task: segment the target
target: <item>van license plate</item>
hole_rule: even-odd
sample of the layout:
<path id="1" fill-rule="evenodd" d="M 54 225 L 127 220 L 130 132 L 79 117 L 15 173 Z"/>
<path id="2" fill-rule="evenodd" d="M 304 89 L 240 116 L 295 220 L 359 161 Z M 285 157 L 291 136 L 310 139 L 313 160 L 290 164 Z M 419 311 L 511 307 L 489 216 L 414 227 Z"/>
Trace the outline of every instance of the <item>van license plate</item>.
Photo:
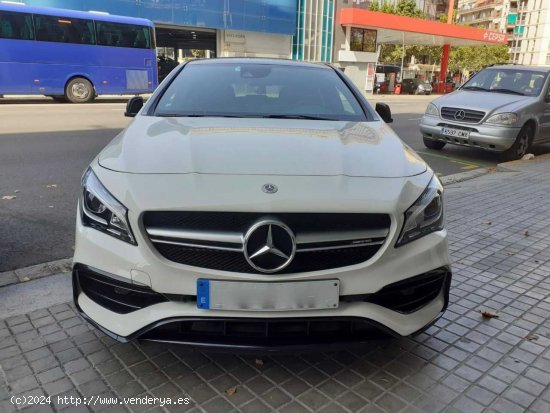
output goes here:
<path id="1" fill-rule="evenodd" d="M 468 131 L 452 128 L 442 127 L 441 130 L 441 135 L 452 137 L 457 137 L 461 138 L 468 139 L 469 137 L 470 132 Z"/>

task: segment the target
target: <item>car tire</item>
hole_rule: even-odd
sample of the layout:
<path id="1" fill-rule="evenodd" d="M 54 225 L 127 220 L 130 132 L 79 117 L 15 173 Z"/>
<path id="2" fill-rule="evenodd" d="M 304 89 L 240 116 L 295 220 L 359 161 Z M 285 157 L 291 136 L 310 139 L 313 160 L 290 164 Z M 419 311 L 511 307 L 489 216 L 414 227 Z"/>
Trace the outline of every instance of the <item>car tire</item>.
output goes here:
<path id="1" fill-rule="evenodd" d="M 524 125 L 518 134 L 514 143 L 508 150 L 502 152 L 501 156 L 501 160 L 506 162 L 515 160 L 520 159 L 525 155 L 531 146 L 533 141 L 534 133 L 533 128 L 529 125 Z"/>
<path id="2" fill-rule="evenodd" d="M 423 137 L 423 142 L 425 146 L 429 149 L 440 150 L 446 145 L 446 142 L 438 141 L 430 139 L 424 138 Z"/>
<path id="3" fill-rule="evenodd" d="M 91 82 L 84 78 L 78 77 L 70 80 L 67 84 L 65 90 L 65 97 L 69 102 L 74 103 L 87 103 L 92 101 L 95 97 L 95 91 Z"/>

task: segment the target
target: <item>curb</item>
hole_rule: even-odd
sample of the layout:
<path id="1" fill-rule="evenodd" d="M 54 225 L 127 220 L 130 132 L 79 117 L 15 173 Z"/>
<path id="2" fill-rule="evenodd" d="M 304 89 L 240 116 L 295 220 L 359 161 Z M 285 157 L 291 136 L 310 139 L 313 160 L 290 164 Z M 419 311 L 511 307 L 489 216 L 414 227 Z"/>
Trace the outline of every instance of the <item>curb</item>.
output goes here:
<path id="1" fill-rule="evenodd" d="M 496 170 L 494 166 L 490 168 L 480 168 L 469 171 L 454 174 L 445 176 L 439 178 L 442 184 L 446 186 L 457 183 L 476 178 L 487 174 L 492 173 Z"/>
<path id="2" fill-rule="evenodd" d="M 0 273 L 0 287 L 2 287 L 14 284 L 27 282 L 32 280 L 66 272 L 70 272 L 72 267 L 72 258 L 68 258 L 44 263 Z"/>

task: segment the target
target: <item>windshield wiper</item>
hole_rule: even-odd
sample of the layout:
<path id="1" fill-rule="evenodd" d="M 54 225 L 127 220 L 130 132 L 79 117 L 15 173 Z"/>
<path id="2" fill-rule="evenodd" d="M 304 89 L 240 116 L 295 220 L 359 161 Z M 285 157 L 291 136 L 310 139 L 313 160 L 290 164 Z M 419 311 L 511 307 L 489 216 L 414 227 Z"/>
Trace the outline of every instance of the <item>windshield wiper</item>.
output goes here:
<path id="1" fill-rule="evenodd" d="M 178 113 L 156 113 L 155 116 L 162 117 L 219 117 L 236 118 L 240 118 L 243 116 L 236 115 L 214 114 L 198 114 Z"/>
<path id="2" fill-rule="evenodd" d="M 271 115 L 266 115 L 260 116 L 264 118 L 283 119 L 294 119 L 315 120 L 323 120 L 334 121 L 337 119 L 318 116 L 309 115 L 287 114 L 269 114 Z"/>
<path id="3" fill-rule="evenodd" d="M 494 89 L 490 89 L 491 92 L 495 92 L 506 93 L 514 94 L 518 95 L 525 96 L 525 94 L 521 92 L 516 91 L 511 89 L 501 88 L 496 88 Z"/>
<path id="4" fill-rule="evenodd" d="M 476 86 L 464 86 L 460 89 L 469 90 L 485 91 L 489 91 L 490 90 L 482 87 Z"/>
<path id="5" fill-rule="evenodd" d="M 234 115 L 228 114 L 204 114 L 182 113 L 156 113 L 155 115 L 159 117 L 212 117 L 235 118 L 262 118 L 285 119 L 294 119 L 317 120 L 325 120 L 334 121 L 337 119 L 324 117 L 310 115 L 278 114 L 256 114 L 258 115 L 252 114 L 253 115 L 247 114 L 240 115 L 238 114 Z"/>

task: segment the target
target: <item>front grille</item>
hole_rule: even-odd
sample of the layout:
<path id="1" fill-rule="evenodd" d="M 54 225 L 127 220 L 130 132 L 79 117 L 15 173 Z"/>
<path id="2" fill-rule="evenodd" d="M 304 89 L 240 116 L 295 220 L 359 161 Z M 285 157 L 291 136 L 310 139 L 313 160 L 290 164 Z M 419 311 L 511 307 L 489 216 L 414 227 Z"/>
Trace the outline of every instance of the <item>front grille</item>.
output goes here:
<path id="1" fill-rule="evenodd" d="M 160 254 L 171 261 L 191 266 L 231 272 L 250 273 L 261 273 L 250 266 L 241 251 L 228 251 L 180 246 L 159 243 L 154 245 Z M 357 264 L 369 260 L 378 250 L 380 245 L 363 247 L 343 248 L 315 251 L 298 252 L 292 262 L 285 268 L 277 273 L 281 274 L 305 272 L 336 268 Z"/>
<path id="2" fill-rule="evenodd" d="M 390 225 L 389 215 L 385 214 L 370 214 L 350 213 L 346 214 L 332 213 L 268 213 L 234 212 L 168 211 L 149 211 L 144 214 L 143 219 L 145 227 L 159 227 L 179 229 L 206 231 L 210 230 L 232 232 L 245 232 L 254 222 L 267 217 L 274 217 L 285 223 L 296 233 L 308 231 L 335 231 L 386 228 Z"/>
<path id="3" fill-rule="evenodd" d="M 472 123 L 479 123 L 483 118 L 485 116 L 485 112 L 472 110 L 468 109 L 449 107 L 441 107 L 441 118 L 448 119 L 461 122 Z M 464 112 L 464 118 L 462 119 L 455 117 L 457 112 Z"/>
<path id="4" fill-rule="evenodd" d="M 232 346 L 239 346 L 248 348 L 261 347 L 268 347 L 272 348 L 288 346 L 343 343 L 363 341 L 389 336 L 385 332 L 374 326 L 372 322 L 358 318 L 332 318 L 302 318 L 270 319 L 265 320 L 240 318 L 236 319 L 221 319 L 211 318 L 174 320 L 153 328 L 138 337 L 143 340 L 175 342 L 180 343 Z"/>
<path id="5" fill-rule="evenodd" d="M 287 213 L 203 212 L 172 212 L 150 211 L 144 213 L 143 222 L 149 238 L 158 252 L 166 259 L 181 264 L 202 268 L 241 273 L 263 273 L 249 264 L 244 255 L 244 235 L 256 223 L 264 219 L 275 220 L 288 226 L 296 237 L 296 255 L 289 265 L 276 273 L 297 273 L 344 267 L 364 262 L 374 256 L 384 242 L 389 231 L 390 219 L 387 214 Z"/>

